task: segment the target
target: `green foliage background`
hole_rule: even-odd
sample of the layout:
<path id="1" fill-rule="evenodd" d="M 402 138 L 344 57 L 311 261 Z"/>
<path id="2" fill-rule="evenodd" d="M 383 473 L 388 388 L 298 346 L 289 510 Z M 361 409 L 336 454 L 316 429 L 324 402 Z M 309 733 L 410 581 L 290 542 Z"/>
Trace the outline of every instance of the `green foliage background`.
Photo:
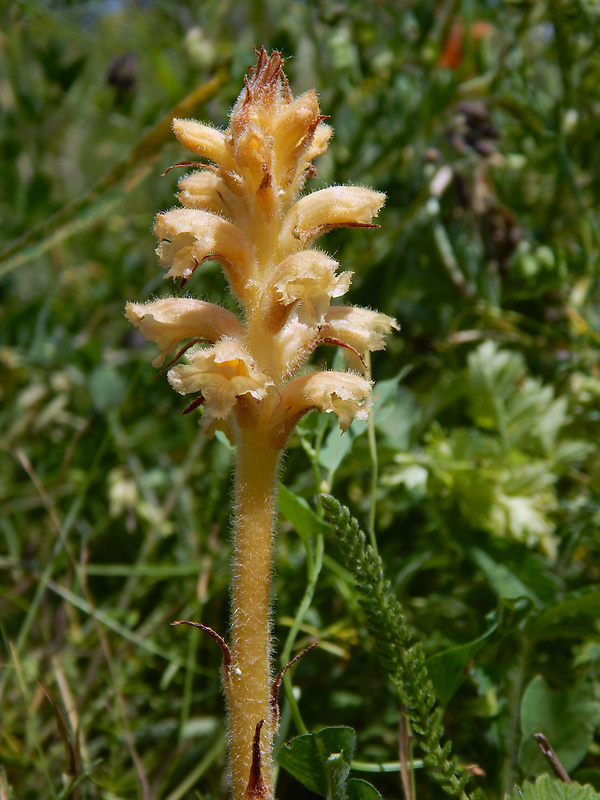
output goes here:
<path id="1" fill-rule="evenodd" d="M 309 189 L 347 181 L 387 192 L 380 230 L 333 232 L 322 243 L 354 276 L 351 301 L 395 315 L 403 328 L 372 361 L 377 384 L 373 425 L 356 423 L 344 437 L 327 417 L 307 417 L 292 441 L 285 462 L 276 570 L 275 637 L 283 655 L 320 641 L 295 669 L 282 710 L 282 738 L 336 724 L 357 729 L 352 776 L 369 778 L 387 798 L 402 796 L 397 768 L 400 701 L 396 685 L 374 654 L 374 631 L 337 538 L 321 521 L 321 491 L 330 492 L 351 509 L 378 549 L 394 593 L 418 638 L 460 764 L 478 764 L 487 775 L 471 779 L 492 798 L 512 794 L 514 785 L 549 769 L 529 740 L 540 725 L 569 770 L 600 787 L 599 709 L 600 511 L 600 312 L 599 271 L 600 7 L 595 0 L 334 2 L 330 0 L 215 2 L 47 2 L 24 0 L 0 8 L 0 209 L 2 221 L 0 267 L 0 462 L 1 798 L 217 798 L 226 795 L 224 725 L 217 646 L 195 630 L 168 626 L 176 618 L 196 619 L 225 634 L 228 616 L 232 454 L 221 440 L 205 441 L 193 415 L 180 416 L 185 403 L 150 369 L 151 352 L 123 318 L 124 303 L 169 293 L 154 255 L 153 216 L 172 205 L 178 173 L 159 174 L 187 155 L 168 133 L 168 110 L 192 93 L 186 113 L 223 127 L 257 45 L 281 49 L 294 93 L 316 86 L 336 135 Z M 188 284 L 199 298 L 223 302 L 224 280 L 213 263 Z M 282 771 L 279 800 L 310 796 Z M 442 790 L 416 769 L 418 797 L 439 797 Z"/>

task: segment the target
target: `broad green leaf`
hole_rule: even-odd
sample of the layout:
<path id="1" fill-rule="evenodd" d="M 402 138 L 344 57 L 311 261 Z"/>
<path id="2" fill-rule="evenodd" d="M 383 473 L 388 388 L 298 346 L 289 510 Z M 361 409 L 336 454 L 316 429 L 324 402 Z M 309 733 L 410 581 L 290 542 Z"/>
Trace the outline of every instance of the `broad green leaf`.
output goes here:
<path id="1" fill-rule="evenodd" d="M 507 599 L 516 599 L 520 597 L 526 597 L 532 600 L 536 605 L 540 605 L 540 600 L 515 574 L 502 564 L 498 563 L 483 551 L 478 548 L 471 548 L 470 553 L 472 558 L 485 575 L 491 587 L 499 597 Z"/>
<path id="2" fill-rule="evenodd" d="M 543 733 L 549 741 L 563 765 L 568 772 L 574 769 L 586 755 L 592 742 L 595 725 L 600 719 L 600 706 L 593 696 L 586 682 L 567 692 L 553 692 L 542 677 L 538 676 L 531 681 L 524 693 L 521 704 L 521 721 L 522 739 L 520 751 L 520 763 L 524 772 L 530 776 L 546 772 L 550 769 L 546 760 L 542 755 L 533 736 L 536 733 Z"/>
<path id="3" fill-rule="evenodd" d="M 387 445 L 399 453 L 403 453 L 409 450 L 414 429 L 422 422 L 422 409 L 417 402 L 414 394 L 403 386 L 397 386 L 393 397 L 385 398 L 380 411 L 375 416 L 375 424 L 378 434 Z M 376 394 L 380 383 L 376 382 L 375 389 Z"/>
<path id="4" fill-rule="evenodd" d="M 532 553 L 530 549 L 521 543 L 495 537 L 482 544 L 481 549 L 495 561 L 502 564 L 512 572 L 539 600 L 543 606 L 555 604 L 564 592 L 563 582 L 556 574 L 554 566 L 550 559 L 537 553 Z"/>
<path id="5" fill-rule="evenodd" d="M 377 789 L 370 783 L 362 779 L 350 778 L 346 785 L 346 789 L 348 800 L 380 800 L 381 796 Z"/>
<path id="6" fill-rule="evenodd" d="M 221 444 L 230 452 L 235 452 L 235 446 L 231 443 L 223 431 L 215 431 L 215 438 Z"/>
<path id="7" fill-rule="evenodd" d="M 349 764 L 345 762 L 343 752 L 332 753 L 327 759 L 326 764 L 326 769 L 328 784 L 327 796 L 328 800 L 346 800 L 346 779 L 350 769 Z"/>
<path id="8" fill-rule="evenodd" d="M 89 389 L 94 407 L 98 410 L 103 411 L 117 407 L 122 401 L 127 388 L 126 382 L 114 367 L 107 365 L 99 365 L 92 373 L 89 380 Z"/>
<path id="9" fill-rule="evenodd" d="M 329 526 L 318 517 L 315 513 L 308 505 L 304 499 L 297 496 L 283 485 L 279 483 L 278 492 L 278 503 L 279 509 L 301 538 L 305 542 L 319 534 L 325 533 L 329 530 Z"/>
<path id="10" fill-rule="evenodd" d="M 568 784 L 548 775 L 543 775 L 534 783 L 525 782 L 522 786 L 516 786 L 511 796 L 507 795 L 506 800 L 542 800 L 600 800 L 600 794 L 594 790 L 592 786 L 575 783 Z"/>
<path id="11" fill-rule="evenodd" d="M 592 589 L 591 591 L 570 594 L 560 602 L 547 608 L 531 622 L 531 632 L 538 636 L 543 634 L 544 630 L 567 617 L 578 615 L 595 615 L 600 613 L 600 589 Z"/>
<path id="12" fill-rule="evenodd" d="M 330 483 L 332 477 L 344 459 L 351 451 L 355 440 L 367 430 L 367 423 L 360 420 L 355 420 L 350 426 L 346 432 L 340 431 L 339 427 L 336 423 L 327 436 L 324 444 L 319 453 L 319 464 L 328 470 Z"/>
<path id="13" fill-rule="evenodd" d="M 451 648 L 430 658 L 426 662 L 427 671 L 433 683 L 436 696 L 442 705 L 447 705 L 466 677 L 470 663 L 475 657 L 490 641 L 497 631 L 497 625 L 495 625 L 480 638 L 463 645 Z"/>
<path id="14" fill-rule="evenodd" d="M 340 762 L 336 760 L 329 762 L 331 755 L 341 754 L 341 763 L 347 775 L 355 745 L 355 731 L 348 727 L 330 727 L 317 732 L 298 736 L 282 746 L 277 755 L 278 762 L 285 770 L 311 791 L 322 797 L 329 797 L 332 773 L 340 766 Z"/>
<path id="15" fill-rule="evenodd" d="M 495 560 L 503 562 L 545 606 L 557 602 L 562 585 L 561 581 L 553 569 L 551 561 L 547 558 L 534 553 L 523 547 L 520 543 L 516 544 L 506 541 L 501 541 L 501 545 L 507 545 L 499 550 Z"/>

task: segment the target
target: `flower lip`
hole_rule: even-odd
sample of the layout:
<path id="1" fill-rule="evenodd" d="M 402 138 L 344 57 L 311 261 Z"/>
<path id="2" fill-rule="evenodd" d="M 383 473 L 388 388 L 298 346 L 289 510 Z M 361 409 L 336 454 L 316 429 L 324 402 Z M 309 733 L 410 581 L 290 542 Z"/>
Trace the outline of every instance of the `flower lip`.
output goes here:
<path id="1" fill-rule="evenodd" d="M 399 329 L 398 324 L 395 319 L 380 312 L 353 306 L 332 306 L 327 311 L 324 324 L 321 328 L 321 336 L 325 338 L 332 338 L 341 340 L 352 348 L 362 353 L 379 350 L 385 347 L 384 337 L 390 333 L 392 329 Z"/>
<path id="2" fill-rule="evenodd" d="M 321 251 L 315 250 L 305 250 L 292 254 L 277 267 L 272 276 L 269 285 L 272 302 L 277 306 L 289 309 L 294 305 L 299 322 L 312 325 L 323 323 L 332 299 L 343 296 L 349 288 L 352 272 L 336 273 L 338 262 Z"/>
<path id="3" fill-rule="evenodd" d="M 180 364 L 171 369 L 167 375 L 170 385 L 180 394 L 201 393 L 204 398 L 204 424 L 209 427 L 216 420 L 222 420 L 228 417 L 241 395 L 249 395 L 256 400 L 263 400 L 267 394 L 267 388 L 273 385 L 273 381 L 258 369 L 250 355 L 243 345 L 233 340 L 223 338 L 212 347 L 199 350 L 189 357 L 189 364 Z"/>

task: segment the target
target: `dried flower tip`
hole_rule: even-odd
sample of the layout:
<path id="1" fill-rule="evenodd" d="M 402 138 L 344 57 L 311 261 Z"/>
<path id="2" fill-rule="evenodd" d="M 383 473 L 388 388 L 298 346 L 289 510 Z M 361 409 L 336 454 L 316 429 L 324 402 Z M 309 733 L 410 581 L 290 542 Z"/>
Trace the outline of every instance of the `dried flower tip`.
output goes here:
<path id="1" fill-rule="evenodd" d="M 251 117 L 262 107 L 266 112 L 271 112 L 283 102 L 289 103 L 291 99 L 287 82 L 283 83 L 283 59 L 278 51 L 274 51 L 270 57 L 262 46 L 258 56 L 256 67 L 250 67 L 248 75 L 244 80 L 245 88 L 239 95 L 231 113 L 231 125 L 232 129 L 246 125 Z"/>
<path id="2" fill-rule="evenodd" d="M 331 129 L 321 123 L 326 117 L 320 114 L 316 91 L 312 89 L 294 100 L 291 104 L 283 108 L 276 119 L 273 134 L 273 151 L 275 155 L 274 170 L 281 188 L 285 193 L 286 205 L 293 200 L 303 186 L 307 169 L 314 158 L 324 152 L 332 133 Z M 315 148 L 315 141 L 319 142 Z"/>

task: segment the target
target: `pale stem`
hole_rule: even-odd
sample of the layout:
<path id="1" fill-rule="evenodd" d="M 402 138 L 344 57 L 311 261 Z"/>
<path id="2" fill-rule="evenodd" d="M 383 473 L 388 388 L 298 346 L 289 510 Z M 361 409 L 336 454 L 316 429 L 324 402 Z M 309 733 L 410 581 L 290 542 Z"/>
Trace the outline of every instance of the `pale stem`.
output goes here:
<path id="1" fill-rule="evenodd" d="M 270 590 L 272 566 L 272 543 L 275 489 L 279 451 L 271 446 L 265 431 L 255 427 L 243 428 L 238 438 L 236 484 L 234 574 L 232 596 L 231 663 L 231 683 L 228 691 L 230 720 L 230 751 L 234 800 L 254 796 L 272 800 L 273 790 L 271 773 L 274 726 L 271 709 L 271 651 Z M 257 727 L 262 719 L 264 723 L 260 732 L 261 772 L 264 788 L 247 793 L 253 757 L 253 742 Z"/>

